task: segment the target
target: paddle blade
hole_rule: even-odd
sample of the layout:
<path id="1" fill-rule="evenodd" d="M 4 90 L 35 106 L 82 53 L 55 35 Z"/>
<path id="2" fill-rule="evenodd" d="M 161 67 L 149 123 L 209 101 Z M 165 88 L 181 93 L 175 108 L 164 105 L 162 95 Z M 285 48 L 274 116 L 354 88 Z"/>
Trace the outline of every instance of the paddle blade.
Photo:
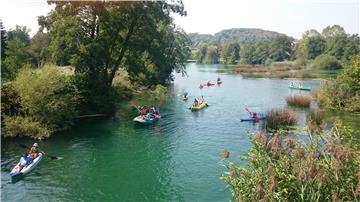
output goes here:
<path id="1" fill-rule="evenodd" d="M 243 109 L 248 112 L 250 112 L 248 108 L 246 107 Z"/>
<path id="2" fill-rule="evenodd" d="M 19 144 L 20 147 L 24 148 L 28 148 L 28 146 L 24 144 Z"/>
<path id="3" fill-rule="evenodd" d="M 58 160 L 62 159 L 62 157 L 50 156 L 49 157 L 53 160 Z"/>
<path id="4" fill-rule="evenodd" d="M 165 104 L 165 100 L 161 99 L 160 98 L 159 105 L 161 106 Z"/>
<path id="5" fill-rule="evenodd" d="M 130 101 L 130 106 L 133 107 L 135 107 L 135 101 L 133 100 Z"/>

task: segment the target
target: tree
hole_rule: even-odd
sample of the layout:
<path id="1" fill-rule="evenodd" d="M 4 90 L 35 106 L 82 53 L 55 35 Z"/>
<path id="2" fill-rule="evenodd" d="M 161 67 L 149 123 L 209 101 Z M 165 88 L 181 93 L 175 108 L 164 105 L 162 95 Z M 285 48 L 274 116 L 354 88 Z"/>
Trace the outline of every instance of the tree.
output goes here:
<path id="1" fill-rule="evenodd" d="M 199 51 L 197 57 L 197 61 L 200 63 L 204 63 L 207 50 L 207 45 L 202 43 L 199 45 L 199 49 L 198 47 Z"/>
<path id="2" fill-rule="evenodd" d="M 6 35 L 6 31 L 1 20 L 0 21 L 0 26 L 1 34 L 0 32 L 1 38 L 1 61 L 3 61 L 4 60 L 6 56 L 5 52 L 6 46 L 7 37 Z"/>
<path id="3" fill-rule="evenodd" d="M 326 42 L 324 38 L 320 33 L 313 29 L 312 29 L 305 31 L 303 35 L 296 54 L 299 56 L 301 55 L 305 57 L 305 59 L 309 60 L 314 59 L 319 55 L 321 55 L 325 50 L 325 46 Z"/>
<path id="4" fill-rule="evenodd" d="M 260 42 L 255 45 L 254 59 L 254 63 L 257 64 L 265 64 L 266 61 L 269 57 L 270 59 L 269 47 L 268 43 L 267 43 Z"/>
<path id="5" fill-rule="evenodd" d="M 291 39 L 285 35 L 282 35 L 278 36 L 271 42 L 270 47 L 270 53 L 271 53 L 270 57 L 275 61 L 282 61 L 290 59 L 291 53 L 292 55 Z"/>
<path id="6" fill-rule="evenodd" d="M 217 47 L 215 46 L 208 46 L 207 48 L 206 55 L 204 61 L 204 63 L 209 64 L 217 64 L 219 61 L 219 55 L 217 49 Z"/>
<path id="7" fill-rule="evenodd" d="M 11 41 L 12 40 L 19 39 L 22 44 L 28 45 L 30 41 L 30 39 L 29 35 L 30 29 L 29 29 L 25 26 L 16 25 L 16 26 L 14 30 L 10 29 L 7 34 L 7 40 Z"/>
<path id="8" fill-rule="evenodd" d="M 123 1 L 73 1 L 69 2 L 57 1 L 49 1 L 50 4 L 55 4 L 55 10 L 45 18 L 39 18 L 40 26 L 49 30 L 50 44 L 48 50 L 51 54 L 51 58 L 57 65 L 75 65 L 75 72 L 79 79 L 79 84 L 87 94 L 84 98 L 91 103 L 95 95 L 103 95 L 104 99 L 109 96 L 110 90 L 115 73 L 120 67 L 124 67 L 128 72 L 133 83 L 139 81 L 145 85 L 152 85 L 156 83 L 166 83 L 172 79 L 171 73 L 174 68 L 182 67 L 187 58 L 184 57 L 190 53 L 188 42 L 183 32 L 175 27 L 170 14 L 175 13 L 182 15 L 186 14 L 181 1 L 175 1 L 170 4 L 163 1 L 149 2 Z M 101 109 L 94 105 L 93 109 Z"/>
<path id="9" fill-rule="evenodd" d="M 314 60 L 313 66 L 315 69 L 326 70 L 334 70 L 342 68 L 342 67 L 338 60 L 333 56 L 328 55 L 324 54 L 323 54 L 319 56 Z"/>
<path id="10" fill-rule="evenodd" d="M 6 57 L 3 63 L 2 70 L 2 78 L 5 80 L 13 80 L 16 76 L 17 72 L 25 65 L 28 63 L 29 57 L 26 46 L 25 44 L 21 42 L 19 38 L 16 38 L 9 41 L 7 41 Z"/>
<path id="11" fill-rule="evenodd" d="M 3 61 L 2 74 L 2 78 L 5 80 L 11 80 L 15 78 L 17 73 L 24 65 L 28 63 L 29 59 L 29 55 L 27 50 L 27 46 L 29 42 L 30 38 L 29 37 L 29 31 L 25 26 L 21 26 L 17 25 L 16 26 L 15 30 L 12 30 L 8 31 L 7 36 L 6 45 L 7 47 L 5 51 L 6 57 Z"/>
<path id="12" fill-rule="evenodd" d="M 31 57 L 31 63 L 35 66 L 39 66 L 41 61 L 47 57 L 49 57 L 48 54 L 47 48 L 50 41 L 47 33 L 44 33 L 39 31 L 31 38 L 30 43 L 28 49 L 28 51 Z"/>
<path id="13" fill-rule="evenodd" d="M 240 63 L 249 64 L 256 64 L 255 51 L 255 46 L 252 44 L 246 44 L 241 47 L 240 54 L 240 59 L 241 57 Z"/>
<path id="14" fill-rule="evenodd" d="M 326 48 L 325 53 L 335 57 L 339 60 L 341 60 L 344 55 L 344 49 L 346 45 L 348 42 L 348 38 L 346 33 L 345 32 L 344 28 L 338 25 L 334 25 L 332 26 L 327 26 L 327 27 L 323 29 L 322 34 L 325 38 L 326 42 Z"/>
<path id="15" fill-rule="evenodd" d="M 334 26 L 329 26 L 325 27 L 322 31 L 322 35 L 326 38 L 330 38 L 341 35 L 346 35 L 344 28 L 338 25 L 332 25 Z"/>
<path id="16" fill-rule="evenodd" d="M 219 49 L 220 61 L 225 64 L 235 64 L 238 59 L 239 61 L 240 55 L 240 47 L 238 43 L 226 43 L 220 46 L 219 45 Z"/>

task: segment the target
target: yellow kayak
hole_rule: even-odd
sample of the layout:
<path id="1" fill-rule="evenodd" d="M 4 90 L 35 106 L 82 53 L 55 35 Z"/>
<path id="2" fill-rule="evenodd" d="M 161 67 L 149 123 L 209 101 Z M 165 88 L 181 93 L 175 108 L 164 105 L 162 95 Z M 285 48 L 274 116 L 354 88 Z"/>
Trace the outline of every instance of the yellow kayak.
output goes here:
<path id="1" fill-rule="evenodd" d="M 191 110 L 193 111 L 197 111 L 202 109 L 207 106 L 207 104 L 205 101 L 196 106 L 191 106 Z"/>
<path id="2" fill-rule="evenodd" d="M 183 102 L 184 101 L 188 100 L 188 97 L 182 97 Z"/>

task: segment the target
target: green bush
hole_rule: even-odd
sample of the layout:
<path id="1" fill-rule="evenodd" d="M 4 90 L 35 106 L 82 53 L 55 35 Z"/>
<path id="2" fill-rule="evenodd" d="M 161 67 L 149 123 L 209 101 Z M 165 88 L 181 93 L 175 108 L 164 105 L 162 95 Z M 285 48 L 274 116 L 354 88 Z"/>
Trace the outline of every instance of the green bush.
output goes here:
<path id="1" fill-rule="evenodd" d="M 6 137 L 25 136 L 30 137 L 36 139 L 43 139 L 49 137 L 52 132 L 54 132 L 49 129 L 49 127 L 39 122 L 34 120 L 30 117 L 12 116 L 5 116 L 4 118 L 5 130 L 3 134 L 5 138 Z"/>
<path id="2" fill-rule="evenodd" d="M 340 63 L 336 58 L 336 57 L 324 54 L 322 54 L 315 58 L 315 59 L 312 65 L 312 68 L 322 70 L 334 70 L 342 68 L 341 64 Z"/>
<path id="3" fill-rule="evenodd" d="M 21 110 L 17 115 L 17 117 L 8 118 L 5 124 L 5 131 L 10 134 L 16 135 L 20 135 L 19 132 L 26 134 L 31 134 L 30 137 L 39 138 L 47 137 L 51 132 L 65 129 L 71 126 L 73 118 L 77 116 L 77 112 L 76 108 L 80 98 L 76 87 L 72 84 L 71 77 L 62 74 L 54 67 L 50 66 L 46 66 L 36 70 L 25 68 L 20 71 L 12 85 L 17 94 L 20 98 Z M 27 121 L 29 127 L 22 126 L 21 120 Z M 20 129 L 15 129 L 17 124 Z M 34 133 L 38 132 L 37 135 Z"/>
<path id="4" fill-rule="evenodd" d="M 345 67 L 343 71 L 336 79 L 337 80 L 332 80 L 321 83 L 320 88 L 318 95 L 318 102 L 321 107 L 345 110 L 355 112 L 360 112 L 360 54 L 352 59 L 349 66 Z"/>

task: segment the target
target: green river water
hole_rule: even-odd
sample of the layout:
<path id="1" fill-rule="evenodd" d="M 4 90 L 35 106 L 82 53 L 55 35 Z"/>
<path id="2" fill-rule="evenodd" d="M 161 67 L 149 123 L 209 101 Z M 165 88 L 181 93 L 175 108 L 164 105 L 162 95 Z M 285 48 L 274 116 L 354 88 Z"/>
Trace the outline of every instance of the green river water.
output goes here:
<path id="1" fill-rule="evenodd" d="M 33 141 L 26 139 L 2 139 L 1 148 L 1 201 L 165 201 L 226 201 L 232 198 L 229 190 L 219 177 L 225 169 L 220 163 L 221 158 L 220 153 L 221 149 L 226 149 L 230 151 L 230 160 L 239 162 L 239 156 L 245 153 L 250 147 L 249 139 L 246 133 L 261 129 L 261 124 L 256 124 L 245 122 L 240 122 L 240 117 L 247 114 L 244 110 L 245 106 L 254 111 L 261 112 L 286 106 L 284 97 L 291 94 L 308 94 L 308 92 L 290 91 L 287 87 L 291 80 L 249 79 L 244 79 L 239 75 L 232 74 L 231 66 L 187 64 L 188 77 L 183 77 L 179 74 L 175 74 L 175 79 L 171 88 L 172 96 L 161 109 L 162 119 L 154 125 L 146 127 L 135 125 L 132 121 L 136 114 L 130 110 L 128 101 L 119 111 L 115 117 L 103 119 L 95 119 L 79 124 L 69 131 L 56 134 L 49 139 L 38 142 L 43 150 L 49 155 L 62 156 L 61 160 L 44 159 L 34 171 L 24 177 L 11 179 L 9 173 L 12 168 L 18 161 L 20 156 L 25 150 L 17 145 L 22 144 L 31 145 Z M 191 112 L 188 108 L 194 98 L 202 93 L 210 106 L 198 112 Z M 199 84 L 209 81 L 215 82 L 219 75 L 223 81 L 222 86 L 205 87 L 201 92 L 198 88 Z M 316 80 L 304 80 L 304 84 L 314 89 L 318 88 L 320 82 Z M 190 99 L 184 103 L 177 95 L 184 91 L 189 92 Z M 305 111 L 301 109 L 295 109 L 300 116 L 299 124 L 305 124 Z M 354 124 L 358 124 L 357 117 L 349 118 Z"/>

